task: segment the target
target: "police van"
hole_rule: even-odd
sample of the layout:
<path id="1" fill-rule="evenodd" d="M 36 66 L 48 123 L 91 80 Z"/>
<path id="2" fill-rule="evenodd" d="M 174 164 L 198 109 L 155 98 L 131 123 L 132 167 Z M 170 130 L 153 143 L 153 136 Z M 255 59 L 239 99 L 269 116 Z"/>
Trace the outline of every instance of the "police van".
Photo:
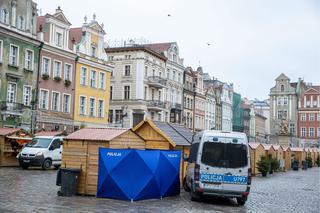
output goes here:
<path id="1" fill-rule="evenodd" d="M 190 196 L 191 200 L 197 200 L 201 199 L 202 195 L 210 195 L 219 197 L 236 198 L 239 205 L 244 205 L 249 194 L 251 182 L 251 174 L 249 148 L 248 144 L 247 137 L 244 133 L 209 130 L 205 130 L 194 135 L 189 157 L 188 162 L 186 177 L 184 183 L 185 190 L 190 192 Z"/>

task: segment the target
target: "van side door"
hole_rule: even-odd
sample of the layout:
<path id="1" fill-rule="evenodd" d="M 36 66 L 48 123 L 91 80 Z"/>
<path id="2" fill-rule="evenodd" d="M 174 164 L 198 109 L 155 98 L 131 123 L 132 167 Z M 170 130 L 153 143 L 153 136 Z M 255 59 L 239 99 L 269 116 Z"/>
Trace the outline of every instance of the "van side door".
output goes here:
<path id="1" fill-rule="evenodd" d="M 61 161 L 61 139 L 59 138 L 57 138 L 53 140 L 49 148 L 49 152 L 52 160 L 52 163 L 55 164 L 58 162 L 56 161 Z"/>

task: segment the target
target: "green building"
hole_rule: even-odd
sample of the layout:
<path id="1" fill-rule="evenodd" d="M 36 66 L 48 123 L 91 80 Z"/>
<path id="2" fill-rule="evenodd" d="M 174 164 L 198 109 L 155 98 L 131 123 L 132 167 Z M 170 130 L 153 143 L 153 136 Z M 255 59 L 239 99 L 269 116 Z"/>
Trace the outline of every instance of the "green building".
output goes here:
<path id="1" fill-rule="evenodd" d="M 233 95 L 233 108 L 232 106 L 233 114 L 233 122 L 232 127 L 233 125 L 233 131 L 240 132 L 244 132 L 243 115 L 243 110 L 242 106 L 241 95 L 237 93 L 234 92 Z"/>
<path id="2" fill-rule="evenodd" d="M 30 0 L 21 1 L 13 0 L 5 0 L 0 2 L 0 114 L 0 127 L 6 126 L 9 127 L 21 127 L 25 129 L 30 130 L 32 123 L 32 110 L 34 106 L 37 88 L 38 65 L 41 43 L 36 38 L 36 19 L 37 13 L 36 4 Z"/>

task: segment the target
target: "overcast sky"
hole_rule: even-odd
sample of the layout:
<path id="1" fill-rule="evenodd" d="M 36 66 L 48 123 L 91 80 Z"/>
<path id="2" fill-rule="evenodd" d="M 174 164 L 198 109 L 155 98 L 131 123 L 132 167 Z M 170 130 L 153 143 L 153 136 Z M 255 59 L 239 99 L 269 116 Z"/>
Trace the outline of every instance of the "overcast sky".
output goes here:
<path id="1" fill-rule="evenodd" d="M 59 5 L 74 28 L 82 25 L 85 14 L 90 21 L 94 12 L 99 23 L 103 22 L 107 33 L 106 41 L 111 40 L 143 37 L 151 42 L 161 42 L 176 41 L 180 49 L 180 56 L 185 59 L 184 65 L 196 68 L 200 64 L 206 72 L 222 81 L 234 83 L 235 91 L 241 93 L 243 97 L 263 99 L 268 98 L 270 88 L 274 86 L 274 80 L 282 71 L 293 81 L 297 81 L 299 77 L 314 84 L 320 84 L 320 0 L 201 0 L 88 0 L 35 0 L 42 14 L 53 13 Z"/>

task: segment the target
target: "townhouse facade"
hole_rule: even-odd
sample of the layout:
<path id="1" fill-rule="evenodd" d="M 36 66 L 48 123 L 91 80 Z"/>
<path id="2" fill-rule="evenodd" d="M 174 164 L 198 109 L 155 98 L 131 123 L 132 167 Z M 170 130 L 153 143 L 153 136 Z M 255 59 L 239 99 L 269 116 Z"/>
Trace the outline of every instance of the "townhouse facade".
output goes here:
<path id="1" fill-rule="evenodd" d="M 213 87 L 214 86 L 210 86 L 205 88 L 204 94 L 206 98 L 205 107 L 205 129 L 208 130 L 213 130 L 217 127 L 215 126 L 216 108 L 216 102 L 215 91 Z"/>
<path id="2" fill-rule="evenodd" d="M 270 108 L 269 101 L 267 100 L 262 101 L 256 100 L 254 100 L 252 104 L 253 104 L 254 109 L 256 113 L 258 113 L 266 118 L 265 125 L 265 138 L 267 143 L 269 143 L 270 139 Z"/>
<path id="3" fill-rule="evenodd" d="M 70 38 L 70 28 L 71 24 L 67 19 L 60 8 L 60 7 L 57 8 L 54 14 L 47 14 L 44 16 L 39 16 L 37 19 L 37 24 L 38 38 L 43 44 L 40 56 L 40 70 L 38 76 L 38 103 L 36 119 L 37 130 L 54 131 L 59 131 L 73 132 L 74 123 L 73 122 L 75 83 L 75 66 L 76 56 L 74 49 L 74 45 Z"/>
<path id="4" fill-rule="evenodd" d="M 255 142 L 263 143 L 267 143 L 267 137 L 265 125 L 267 118 L 261 114 L 259 112 L 255 111 Z"/>
<path id="5" fill-rule="evenodd" d="M 170 121 L 170 104 L 168 101 L 166 71 L 166 62 L 167 58 L 150 48 L 145 46 L 138 45 L 136 46 L 110 47 L 105 49 L 110 62 L 114 64 L 115 68 L 111 78 L 110 95 L 109 125 L 112 126 L 130 128 L 136 125 L 146 118 L 158 121 Z"/>
<path id="6" fill-rule="evenodd" d="M 79 28 L 71 28 L 70 33 L 71 41 L 76 45 L 75 49 L 77 54 L 76 63 L 76 67 L 74 109 L 74 128 L 76 129 L 88 126 L 99 126 L 103 127 L 107 126 L 109 109 L 110 83 L 110 78 L 113 68 L 107 61 L 107 56 L 104 49 L 104 40 L 105 32 L 102 24 L 100 25 L 96 20 L 96 16 L 93 14 L 93 19 L 88 23 L 86 16 L 83 26 Z"/>
<path id="7" fill-rule="evenodd" d="M 233 98 L 233 85 L 231 84 L 224 83 L 223 82 L 221 99 L 222 103 L 222 130 L 225 131 L 232 131 L 232 126 L 233 114 L 232 110 Z"/>
<path id="8" fill-rule="evenodd" d="M 195 84 L 195 94 L 196 92 L 195 99 L 195 122 L 195 131 L 200 131 L 205 129 L 205 113 L 206 97 L 204 93 L 203 73 L 202 68 L 200 67 L 198 67 L 196 71 L 193 71 L 194 78 Z"/>
<path id="9" fill-rule="evenodd" d="M 320 144 L 320 86 L 307 85 L 307 87 L 301 94 L 298 105 L 298 123 L 297 127 L 298 131 L 297 132 L 300 139 L 302 145 L 306 146 L 312 146 Z"/>
<path id="10" fill-rule="evenodd" d="M 233 116 L 232 126 L 233 131 L 239 132 L 243 132 L 244 131 L 243 120 L 243 112 L 242 103 L 241 94 L 233 92 L 233 102 L 232 106 Z"/>
<path id="11" fill-rule="evenodd" d="M 195 92 L 194 77 L 193 72 L 191 67 L 187 67 L 185 70 L 184 75 L 184 85 L 183 96 L 184 100 L 183 109 L 183 124 L 188 128 L 191 130 L 193 130 L 193 129 L 194 121 L 193 123 L 194 115 L 194 110 L 193 110 L 195 106 L 194 107 L 195 101 L 194 103 Z"/>
<path id="12" fill-rule="evenodd" d="M 30 0 L 21 1 L 13 0 L 14 1 L 5 0 L 0 2 L 0 101 L 0 126 L 13 127 L 19 127 L 31 130 L 33 127 L 32 115 L 35 108 L 35 101 L 37 84 L 38 66 L 38 61 L 41 44 L 36 38 L 36 21 L 37 12 L 36 3 Z"/>
<path id="13" fill-rule="evenodd" d="M 299 81 L 294 83 L 290 82 L 290 80 L 286 75 L 282 73 L 275 79 L 276 83 L 274 87 L 270 89 L 270 137 L 271 143 L 276 144 L 278 140 L 278 136 L 280 133 L 281 128 L 281 124 L 284 120 L 287 124 L 288 122 L 288 127 L 291 137 L 296 138 L 297 136 L 297 125 L 298 105 L 298 101 L 299 95 L 304 83 L 299 78 Z"/>

